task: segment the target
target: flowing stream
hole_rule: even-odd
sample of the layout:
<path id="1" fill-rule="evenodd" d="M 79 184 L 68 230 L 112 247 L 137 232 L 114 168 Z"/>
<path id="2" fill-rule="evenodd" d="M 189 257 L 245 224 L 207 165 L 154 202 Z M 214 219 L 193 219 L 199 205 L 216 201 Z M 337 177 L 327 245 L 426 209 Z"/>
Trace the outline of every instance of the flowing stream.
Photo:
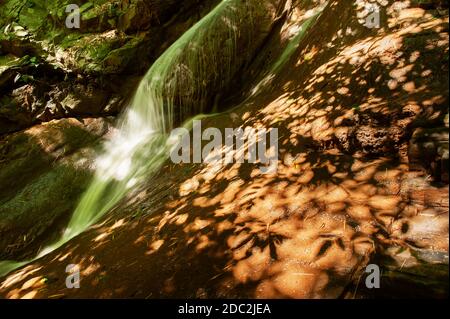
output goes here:
<path id="1" fill-rule="evenodd" d="M 252 0 L 247 4 L 239 0 L 223 0 L 213 10 L 179 38 L 151 67 L 141 82 L 129 106 L 119 119 L 115 136 L 105 144 L 105 151 L 95 161 L 95 172 L 93 180 L 81 199 L 70 220 L 67 227 L 59 240 L 41 250 L 34 259 L 23 261 L 0 261 L 0 277 L 53 251 L 84 231 L 98 220 L 106 213 L 135 186 L 150 178 L 168 157 L 170 146 L 168 142 L 169 134 L 176 122 L 180 123 L 190 117 L 204 112 L 208 102 L 208 88 L 219 90 L 226 86 L 240 67 L 239 60 L 244 60 L 246 56 L 238 57 L 236 44 L 238 37 L 243 31 L 237 27 L 245 22 L 250 33 L 255 22 L 251 16 L 258 6 L 258 1 Z M 248 41 L 251 35 L 242 40 Z M 207 80 L 209 87 L 205 85 Z"/>
<path id="2" fill-rule="evenodd" d="M 0 276 L 44 256 L 58 248 L 90 227 L 109 211 L 129 192 L 136 186 L 150 180 L 152 175 L 168 159 L 173 140 L 168 138 L 174 126 L 190 118 L 185 124 L 186 128 L 192 126 L 192 116 L 199 116 L 207 110 L 215 96 L 211 96 L 211 92 L 220 92 L 227 87 L 244 64 L 253 58 L 265 36 L 280 13 L 262 5 L 259 0 L 222 0 L 214 9 L 185 33 L 156 60 L 142 80 L 129 106 L 118 120 L 116 133 L 104 146 L 105 151 L 95 160 L 95 172 L 92 182 L 81 198 L 61 238 L 43 249 L 32 259 L 24 261 L 0 261 Z M 268 74 L 255 89 L 261 86 L 270 85 L 271 80 L 296 49 L 307 30 L 316 20 L 320 10 L 305 21 L 278 60 L 272 66 Z M 282 10 L 287 0 L 274 0 Z"/>

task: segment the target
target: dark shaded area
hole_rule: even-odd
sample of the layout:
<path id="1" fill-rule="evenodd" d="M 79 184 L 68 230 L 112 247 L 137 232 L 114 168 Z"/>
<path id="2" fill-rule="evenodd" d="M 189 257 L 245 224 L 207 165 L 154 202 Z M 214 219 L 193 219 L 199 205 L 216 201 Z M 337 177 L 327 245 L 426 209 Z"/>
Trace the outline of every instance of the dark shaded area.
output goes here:
<path id="1" fill-rule="evenodd" d="M 0 258 L 18 260 L 34 256 L 41 247 L 58 237 L 70 218 L 80 196 L 88 185 L 91 175 L 88 165 L 94 154 L 93 150 L 98 146 L 99 138 L 107 131 L 109 123 L 103 120 L 87 120 L 85 125 L 74 120 L 62 121 L 7 136 L 2 139 L 0 146 Z"/>

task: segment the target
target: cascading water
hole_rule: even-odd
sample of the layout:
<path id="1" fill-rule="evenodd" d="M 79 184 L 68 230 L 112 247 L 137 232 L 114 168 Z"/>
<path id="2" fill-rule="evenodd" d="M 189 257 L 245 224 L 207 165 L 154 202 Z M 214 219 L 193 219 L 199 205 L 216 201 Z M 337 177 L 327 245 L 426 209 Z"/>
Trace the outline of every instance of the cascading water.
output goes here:
<path id="1" fill-rule="evenodd" d="M 286 0 L 276 0 L 267 5 L 258 0 L 223 0 L 212 11 L 189 30 L 180 38 L 154 63 L 141 82 L 130 105 L 119 120 L 117 133 L 105 146 L 106 151 L 96 159 L 96 170 L 93 181 L 82 197 L 62 237 L 55 243 L 42 250 L 34 259 L 20 262 L 10 261 L 0 262 L 0 276 L 49 253 L 84 231 L 106 213 L 135 186 L 151 176 L 168 157 L 170 146 L 168 142 L 169 133 L 176 123 L 180 123 L 189 117 L 204 112 L 216 93 L 226 88 L 243 65 L 252 58 L 262 41 L 269 32 L 276 17 Z"/>

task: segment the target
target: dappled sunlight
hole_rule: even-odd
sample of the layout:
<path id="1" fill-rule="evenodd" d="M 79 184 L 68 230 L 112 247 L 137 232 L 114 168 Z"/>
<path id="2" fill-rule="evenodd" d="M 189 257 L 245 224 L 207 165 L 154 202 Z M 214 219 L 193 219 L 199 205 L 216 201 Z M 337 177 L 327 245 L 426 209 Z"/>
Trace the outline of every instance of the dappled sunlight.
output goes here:
<path id="1" fill-rule="evenodd" d="M 176 164 L 166 162 L 153 177 L 119 201 L 103 221 L 53 253 L 7 276 L 0 287 L 0 293 L 8 298 L 48 297 L 47 284 L 62 297 L 80 297 L 84 296 L 154 298 L 164 297 L 321 298 L 356 297 L 360 278 L 367 264 L 379 255 L 388 252 L 394 261 L 406 268 L 421 264 L 427 257 L 417 256 L 423 247 L 438 251 L 433 262 L 439 263 L 448 258 L 448 202 L 439 202 L 420 193 L 427 189 L 438 198 L 449 188 L 428 178 L 427 174 L 410 169 L 407 149 L 412 127 L 423 117 L 441 119 L 448 111 L 448 83 L 442 80 L 446 64 L 426 59 L 429 53 L 442 58 L 448 54 L 448 27 L 445 17 L 434 17 L 421 8 L 410 8 L 410 1 L 378 1 L 387 17 L 380 29 L 370 30 L 359 23 L 362 1 L 309 1 L 307 5 L 297 4 L 293 19 L 281 28 L 280 38 L 289 52 L 280 51 L 281 62 L 275 59 L 273 66 L 256 76 L 238 106 L 230 112 L 209 117 L 201 123 L 206 127 L 217 127 L 223 132 L 226 127 L 279 128 L 279 160 L 276 174 L 263 174 L 259 169 L 265 165 L 236 161 L 232 163 Z M 69 263 L 78 264 L 82 270 L 82 288 L 69 292 L 64 285 L 64 266 Z M 223 157 L 237 159 L 258 141 L 246 139 L 241 150 L 222 147 L 217 152 Z M 295 41 L 302 24 L 310 17 L 318 17 L 309 33 Z M 61 274 L 50 281 L 42 280 L 55 273 Z M 343 19 L 334 19 L 340 11 Z M 430 233 L 433 239 L 423 238 Z"/>
<path id="2" fill-rule="evenodd" d="M 388 162 L 387 160 L 373 161 L 372 166 L 355 163 L 353 171 L 356 178 L 345 178 L 341 170 L 332 170 L 331 175 L 326 168 L 327 176 L 323 176 L 324 182 L 318 182 L 317 186 L 310 186 L 315 175 L 314 170 L 309 167 L 311 163 L 279 167 L 279 175 L 272 180 L 262 176 L 249 181 L 230 182 L 227 188 L 213 197 L 207 196 L 197 197 L 192 200 L 193 210 L 197 212 L 210 206 L 215 208 L 210 213 L 222 219 L 228 215 L 233 218 L 233 223 L 222 221 L 217 224 L 222 233 L 227 232 L 233 234 L 227 238 L 227 246 L 232 252 L 231 269 L 236 280 L 243 284 L 253 281 L 263 281 L 262 287 L 267 287 L 271 278 L 276 282 L 285 276 L 289 276 L 290 268 L 286 266 L 284 276 L 282 265 L 296 260 L 314 271 L 308 275 L 312 277 L 303 289 L 301 285 L 297 286 L 296 294 L 285 287 L 289 291 L 283 291 L 283 287 L 277 287 L 278 296 L 303 297 L 312 296 L 318 291 L 308 291 L 312 279 L 326 277 L 326 270 L 333 270 L 345 277 L 350 275 L 358 263 L 369 258 L 374 249 L 372 236 L 378 229 L 384 227 L 382 213 L 386 211 L 395 216 L 399 213 L 395 210 L 401 200 L 399 196 L 388 194 L 377 185 L 374 175 L 378 172 L 377 168 Z M 197 226 L 199 219 L 192 220 L 190 226 L 182 228 L 185 233 L 194 235 L 199 229 Z M 215 186 L 220 182 L 216 180 L 203 184 L 202 188 L 210 188 L 207 194 L 215 192 Z M 277 295 L 262 295 L 266 288 L 257 289 L 259 297 L 273 297 Z M 341 186 L 326 182 L 334 177 L 339 179 Z M 182 214 L 183 225 L 186 225 L 186 217 L 191 215 Z M 304 180 L 291 177 L 310 176 Z M 362 237 L 366 240 L 354 241 L 355 237 Z M 176 216 L 172 216 L 172 223 L 177 224 Z M 283 181 L 283 177 L 289 181 L 289 188 Z M 210 225 L 211 221 L 201 220 L 206 225 Z M 203 235 L 200 243 L 206 241 Z M 273 267 L 278 269 L 274 275 Z"/>

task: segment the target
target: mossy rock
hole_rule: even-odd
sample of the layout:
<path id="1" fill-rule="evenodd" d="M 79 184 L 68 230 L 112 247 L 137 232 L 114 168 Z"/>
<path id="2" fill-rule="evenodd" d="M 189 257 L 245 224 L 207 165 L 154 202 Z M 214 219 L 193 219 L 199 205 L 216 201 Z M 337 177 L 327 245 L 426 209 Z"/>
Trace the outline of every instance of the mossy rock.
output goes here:
<path id="1" fill-rule="evenodd" d="M 28 253 L 34 250 L 60 230 L 59 222 L 67 220 L 77 203 L 78 199 L 90 181 L 91 173 L 90 168 L 100 137 L 107 132 L 110 123 L 103 119 L 96 119 L 88 120 L 83 123 L 73 119 L 64 119 L 38 126 L 28 130 L 10 135 L 1 141 L 0 154 L 0 259 L 20 258 L 23 251 L 28 248 Z M 53 226 L 51 234 L 47 231 Z"/>

